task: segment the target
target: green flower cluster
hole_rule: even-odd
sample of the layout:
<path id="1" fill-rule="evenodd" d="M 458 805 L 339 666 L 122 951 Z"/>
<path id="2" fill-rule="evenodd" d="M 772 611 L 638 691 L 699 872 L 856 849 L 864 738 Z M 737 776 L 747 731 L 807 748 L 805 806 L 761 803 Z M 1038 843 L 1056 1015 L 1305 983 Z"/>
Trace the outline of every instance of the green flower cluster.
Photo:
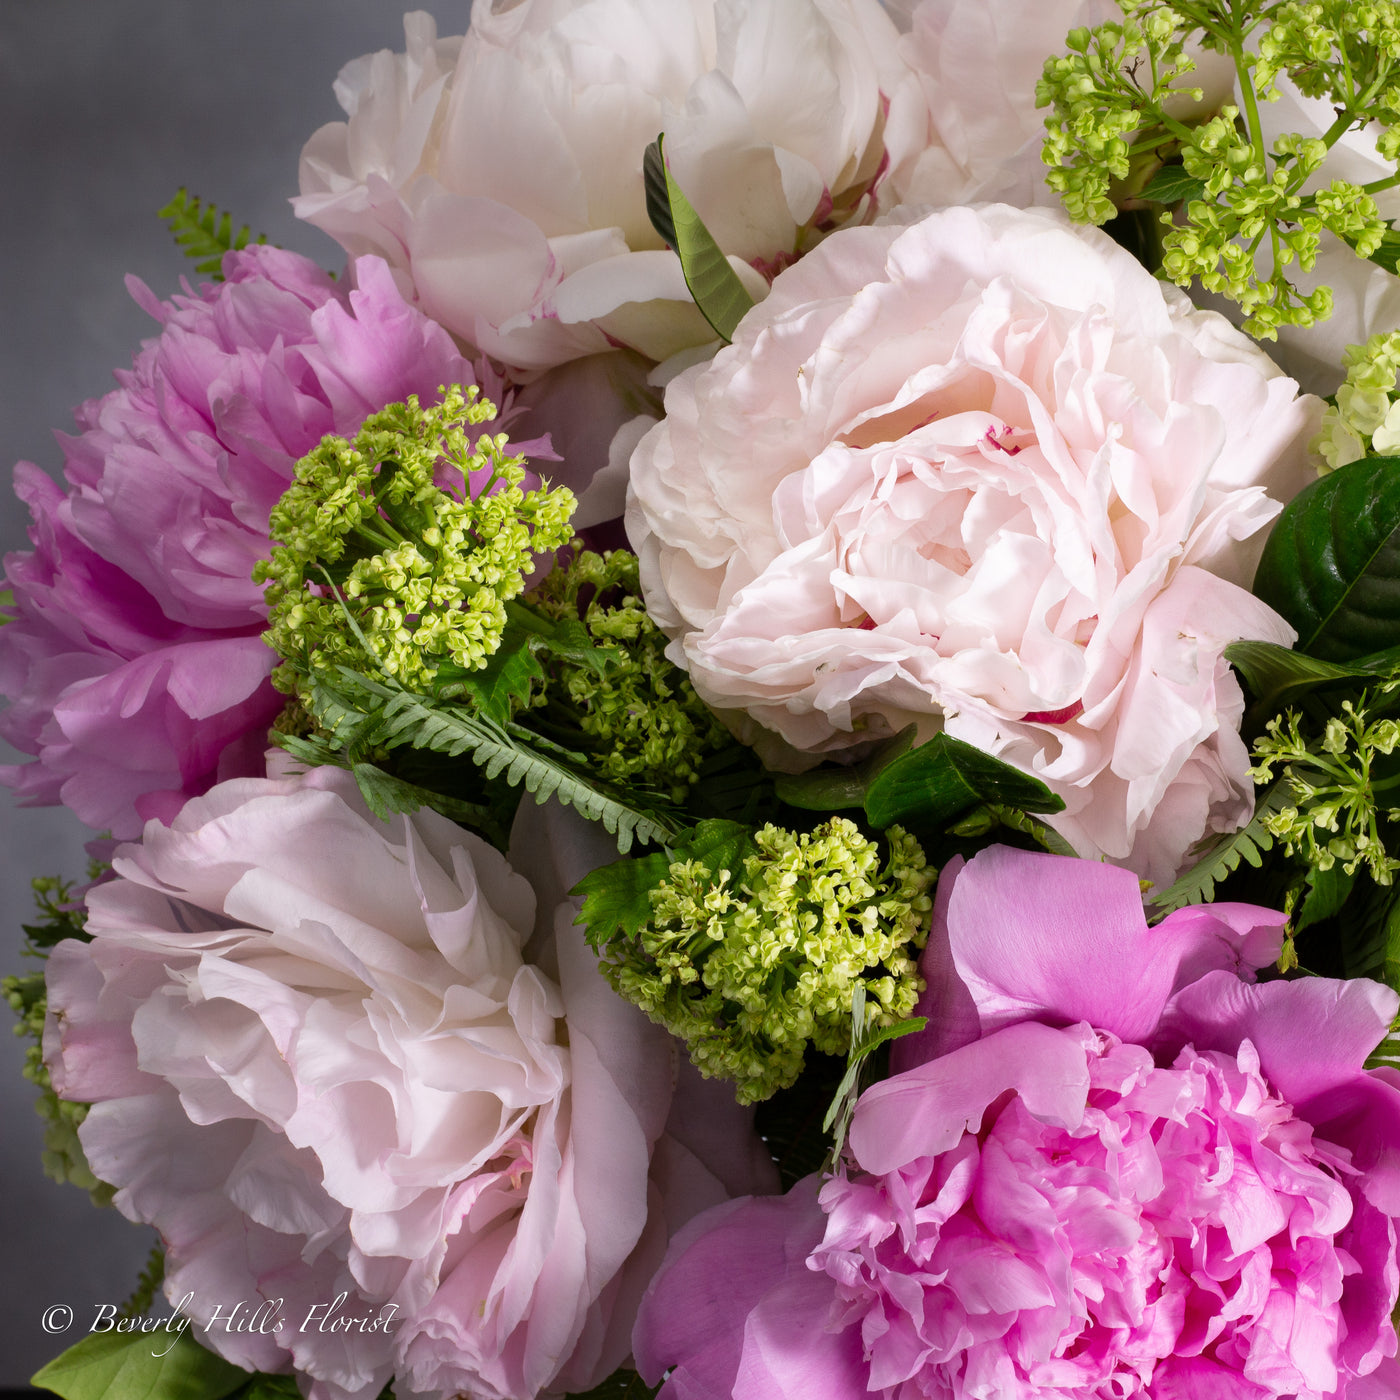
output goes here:
<path id="1" fill-rule="evenodd" d="M 908 1017 L 923 986 L 917 975 L 915 953 L 927 936 L 934 876 L 917 841 L 895 826 L 886 831 L 887 856 L 849 820 L 835 816 L 811 833 L 799 835 L 768 824 L 754 835 L 756 850 L 744 860 L 743 876 L 693 860 L 671 863 L 668 878 L 650 891 L 651 921 L 636 940 L 615 936 L 602 947 L 601 968 L 617 991 L 687 1043 L 692 1060 L 706 1076 L 734 1080 L 741 1103 L 759 1102 L 798 1079 L 808 1042 L 825 1053 L 845 1054 L 850 1047 L 852 990 L 861 981 L 878 1025 Z"/>
<path id="2" fill-rule="evenodd" d="M 1049 107 L 1043 153 L 1051 183 L 1076 219 L 1101 224 L 1136 197 L 1185 206 L 1178 221 L 1164 211 L 1163 273 L 1184 287 L 1194 280 L 1237 301 L 1248 315 L 1246 330 L 1271 339 L 1281 324 L 1310 325 L 1331 315 L 1331 291 L 1324 286 L 1303 294 L 1287 277 L 1292 263 L 1311 271 L 1326 230 L 1367 258 L 1378 249 L 1387 230 L 1371 196 L 1400 182 L 1400 173 L 1363 187 L 1340 179 L 1307 194 L 1303 191 L 1343 134 L 1376 121 L 1386 128 L 1377 144 L 1386 160 L 1400 159 L 1400 6 L 1397 0 L 1308 0 L 1122 0 L 1125 21 L 1072 31 L 1068 54 L 1049 59 L 1036 92 L 1039 105 Z M 1277 100 L 1279 73 L 1334 105 L 1335 121 L 1319 138 L 1285 133 L 1266 150 L 1259 114 L 1259 102 Z M 1195 66 L 1185 49 L 1189 39 L 1234 59 L 1241 105 L 1190 114 L 1189 104 L 1203 102 L 1202 90 L 1182 83 Z"/>
<path id="3" fill-rule="evenodd" d="M 1372 337 L 1363 345 L 1353 345 L 1346 348 L 1343 358 L 1347 371 L 1346 380 L 1337 392 L 1335 404 L 1323 413 L 1321 432 L 1312 444 L 1312 450 L 1324 460 L 1327 469 L 1334 470 L 1373 453 L 1390 457 L 1400 451 L 1400 400 L 1397 396 L 1397 382 L 1400 378 L 1400 332 L 1383 332 Z"/>
<path id="4" fill-rule="evenodd" d="M 0 992 L 19 1019 L 13 1033 L 32 1042 L 26 1048 L 23 1075 L 40 1090 L 35 1107 L 44 1124 L 42 1162 L 45 1173 L 57 1183 L 71 1183 L 89 1192 L 95 1204 L 110 1204 L 114 1189 L 93 1175 L 76 1132 L 88 1112 L 89 1105 L 58 1099 L 42 1056 L 42 1038 L 47 1009 L 45 975 L 41 972 L 23 976 L 6 976 L 0 983 Z M 45 956 L 43 949 L 64 936 L 80 932 L 85 919 L 81 910 L 72 907 L 70 885 L 52 877 L 39 877 L 31 882 L 44 925 L 30 930 L 31 946 L 25 951 L 34 956 Z M 42 948 L 34 935 L 43 935 Z"/>
<path id="5" fill-rule="evenodd" d="M 1400 741 L 1400 722 L 1388 717 L 1372 718 L 1370 693 L 1364 691 L 1356 701 L 1343 701 L 1340 714 L 1328 718 L 1320 738 L 1305 737 L 1300 716 L 1292 708 L 1270 722 L 1254 747 L 1255 765 L 1250 771 L 1256 783 L 1268 782 L 1280 766 L 1296 803 L 1269 815 L 1264 822 L 1273 835 L 1285 841 L 1287 854 L 1300 853 L 1310 866 L 1324 872 L 1340 861 L 1347 875 L 1366 865 L 1376 885 L 1390 885 L 1400 862 L 1389 854 L 1379 830 L 1379 819 L 1400 820 L 1400 810 L 1379 810 L 1375 795 L 1400 784 L 1400 774 L 1376 775 L 1377 758 L 1390 756 Z M 1374 693 L 1382 698 L 1400 690 L 1400 679 L 1382 683 Z"/>
<path id="6" fill-rule="evenodd" d="M 367 418 L 353 442 L 331 435 L 297 464 L 295 480 L 271 513 L 272 556 L 255 570 L 255 581 L 264 582 L 271 623 L 264 639 L 293 667 L 279 667 L 278 686 L 290 694 L 300 687 L 295 670 L 343 665 L 361 671 L 381 671 L 408 688 L 427 689 L 445 664 L 466 672 L 481 668 L 498 646 L 506 623 L 505 602 L 519 595 L 536 556 L 569 543 L 574 496 L 565 488 L 524 490 L 524 458 L 508 456 L 506 436 L 474 431 L 495 416 L 495 408 L 472 388 L 443 388 L 440 404 L 424 408 L 414 395 Z M 441 485 L 461 478 L 460 494 Z"/>
<path id="7" fill-rule="evenodd" d="M 563 568 L 554 570 L 528 600 L 536 610 L 557 620 L 581 618 L 593 645 L 607 652 L 610 664 L 601 669 L 560 658 L 552 668 L 551 683 L 535 703 L 543 703 L 562 690 L 583 732 L 601 745 L 593 766 L 602 779 L 628 787 L 641 783 L 668 793 L 674 801 L 683 802 L 705 759 L 733 742 L 728 732 L 696 694 L 685 672 L 665 657 L 666 637 L 648 616 L 641 598 L 636 556 L 621 550 L 604 553 L 580 552 Z"/>

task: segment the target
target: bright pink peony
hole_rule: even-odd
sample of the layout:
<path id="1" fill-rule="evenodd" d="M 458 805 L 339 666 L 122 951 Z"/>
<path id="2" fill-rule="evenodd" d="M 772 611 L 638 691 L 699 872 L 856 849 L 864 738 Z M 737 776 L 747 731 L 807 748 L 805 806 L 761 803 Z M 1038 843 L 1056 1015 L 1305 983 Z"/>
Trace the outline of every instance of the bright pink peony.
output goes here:
<path id="1" fill-rule="evenodd" d="M 863 1094 L 851 1125 L 848 1160 L 832 1179 L 807 1178 L 780 1201 L 731 1202 L 701 1216 L 675 1244 L 643 1307 L 633 1345 L 644 1376 L 674 1368 L 663 1400 L 1052 1400 L 1375 1397 L 1400 1393 L 1392 1312 L 1400 1288 L 1395 1217 L 1400 1216 L 1400 1074 L 1362 1069 L 1400 1001 L 1379 983 L 1319 979 L 1255 984 L 1252 973 L 1278 955 L 1283 915 L 1238 904 L 1185 909 L 1148 930 L 1133 877 L 1109 866 L 994 848 L 944 875 L 924 966 L 929 1031 L 897 1044 L 893 1076 Z"/>
<path id="2" fill-rule="evenodd" d="M 244 779 L 221 784 L 117 853 L 114 880 L 89 893 L 89 943 L 61 942 L 49 961 L 45 1052 L 58 1093 L 93 1105 L 79 1133 L 94 1172 L 117 1187 L 118 1209 L 159 1229 L 166 1248 L 166 1294 L 200 1325 L 203 1342 L 241 1366 L 298 1373 L 310 1400 L 372 1400 L 392 1376 L 400 1397 L 468 1394 L 486 1400 L 526 1400 L 545 1388 L 585 1392 L 625 1359 L 636 1302 L 664 1251 L 668 1230 L 735 1191 L 764 1190 L 772 1169 L 744 1113 L 680 1069 L 670 1039 L 606 987 L 567 905 L 550 897 L 580 872 L 558 857 L 570 840 L 529 803 L 517 838 L 531 861 L 564 866 L 529 883 L 495 850 L 429 810 L 383 823 L 368 815 L 349 773 L 322 767 L 300 778 Z M 229 1328 L 228 1309 L 241 1300 L 248 1315 L 266 1301 L 261 1330 Z M 338 1317 L 384 1320 L 378 1330 L 339 1330 L 325 1309 L 342 1294 Z"/>
<path id="3" fill-rule="evenodd" d="M 144 818 L 174 816 L 186 798 L 227 777 L 261 772 L 268 725 L 284 703 L 267 681 L 275 658 L 259 638 L 266 614 L 251 569 L 268 554 L 268 512 L 290 482 L 295 461 L 329 433 L 353 434 L 368 414 L 413 392 L 430 397 L 444 383 L 474 383 L 478 376 L 444 331 L 404 303 L 382 261 L 365 257 L 352 268 L 353 291 L 298 255 L 256 246 L 225 258 L 226 282 L 162 303 L 133 278 L 131 293 L 163 326 L 113 392 L 78 409 L 79 436 L 65 439 L 67 491 L 28 462 L 16 468 L 16 490 L 32 511 L 34 552 L 11 555 L 4 561 L 16 619 L 0 629 L 0 692 L 12 701 L 0 720 L 0 735 L 39 762 L 0 771 L 27 804 L 65 803 L 87 824 L 125 838 L 139 834 Z"/>

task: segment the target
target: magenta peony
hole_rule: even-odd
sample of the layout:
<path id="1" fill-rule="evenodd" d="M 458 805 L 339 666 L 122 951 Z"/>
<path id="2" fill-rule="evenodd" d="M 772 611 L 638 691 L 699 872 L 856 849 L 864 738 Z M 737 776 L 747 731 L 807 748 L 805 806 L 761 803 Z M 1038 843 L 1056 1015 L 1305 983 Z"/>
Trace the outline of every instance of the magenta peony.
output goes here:
<path id="1" fill-rule="evenodd" d="M 1052 821 L 1081 854 L 1105 854 L 1156 880 L 1169 879 L 1203 831 L 1235 829 L 1250 814 L 1253 789 L 1238 729 L 1243 697 L 1221 653 L 1239 637 L 1291 642 L 1291 629 L 1245 590 L 1269 522 L 1307 479 L 1305 445 L 1321 411 L 1219 315 L 1198 312 L 1107 237 L 1048 211 L 990 207 L 941 211 L 910 225 L 842 230 L 781 275 L 714 360 L 681 373 L 666 389 L 666 414 L 634 451 L 627 520 L 650 613 L 674 640 L 670 652 L 711 706 L 746 714 L 772 761 L 791 767 L 918 723 L 923 738 L 940 728 L 1040 777 L 1067 805 Z"/>
<path id="2" fill-rule="evenodd" d="M 927 1032 L 897 1043 L 893 1076 L 864 1092 L 852 1122 L 847 1160 L 832 1179 L 806 1178 L 783 1199 L 727 1203 L 695 1221 L 677 1242 L 646 1298 L 633 1342 L 642 1373 L 653 1380 L 674 1367 L 662 1400 L 1050 1400 L 1379 1397 L 1396 1391 L 1397 1218 L 1400 1214 L 1400 1074 L 1363 1069 L 1400 1000 L 1372 981 L 1253 981 L 1279 950 L 1283 915 L 1242 905 L 1189 908 L 1148 929 L 1134 878 L 1110 866 L 995 848 L 944 874 L 925 960 Z"/>
<path id="3" fill-rule="evenodd" d="M 63 942 L 51 954 L 45 1052 L 58 1093 L 93 1104 L 79 1134 L 94 1172 L 115 1186 L 122 1213 L 158 1227 L 166 1248 L 166 1295 L 196 1321 L 205 1344 L 244 1367 L 298 1372 L 312 1400 L 372 1400 L 393 1375 L 399 1397 L 457 1395 L 523 1400 L 546 1388 L 585 1391 L 625 1360 L 634 1308 L 673 1227 L 737 1190 L 764 1190 L 772 1170 L 743 1112 L 681 1074 L 668 1036 L 606 987 L 566 904 L 543 903 L 497 851 L 428 810 L 384 824 L 369 816 L 348 773 L 322 767 L 300 778 L 232 780 L 189 802 L 170 828 L 150 822 L 143 843 L 119 849 L 115 880 L 90 892 L 89 943 Z M 567 843 L 529 803 L 520 840 L 533 861 Z M 263 1319 L 256 1331 L 229 1324 L 236 1302 Z"/>
<path id="4" fill-rule="evenodd" d="M 226 257 L 226 282 L 162 303 L 134 279 L 131 293 L 162 325 L 112 393 L 79 408 L 79 436 L 64 439 L 66 491 L 29 463 L 17 468 L 17 490 L 32 512 L 34 552 L 11 555 L 4 561 L 16 618 L 0 629 L 0 692 L 12 702 L 0 719 L 0 736 L 39 761 L 0 772 L 27 803 L 66 803 L 88 825 L 131 838 L 149 817 L 170 818 L 187 798 L 225 777 L 261 773 L 268 726 L 283 702 L 267 681 L 276 658 L 260 640 L 265 614 L 252 565 L 268 554 L 268 512 L 291 480 L 295 461 L 329 433 L 353 434 L 368 414 L 413 392 L 433 397 L 441 384 L 477 382 L 477 373 L 444 331 L 404 303 L 382 261 L 362 258 L 352 269 L 353 289 L 335 282 L 305 258 L 264 246 Z"/>

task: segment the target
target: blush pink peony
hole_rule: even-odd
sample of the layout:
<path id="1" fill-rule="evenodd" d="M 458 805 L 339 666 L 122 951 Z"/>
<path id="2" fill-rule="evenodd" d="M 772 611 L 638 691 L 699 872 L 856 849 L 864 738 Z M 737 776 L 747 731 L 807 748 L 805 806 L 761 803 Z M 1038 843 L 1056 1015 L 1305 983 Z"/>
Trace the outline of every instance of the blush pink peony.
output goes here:
<path id="1" fill-rule="evenodd" d="M 533 888 L 495 850 L 428 810 L 384 824 L 367 814 L 349 774 L 323 767 L 301 777 L 232 780 L 191 801 L 169 827 L 150 822 L 143 843 L 118 850 L 114 880 L 89 893 L 89 943 L 63 942 L 51 954 L 45 1054 L 58 1093 L 93 1105 L 79 1133 L 94 1173 L 117 1187 L 118 1209 L 159 1229 L 166 1248 L 166 1294 L 200 1324 L 203 1342 L 238 1364 L 267 1371 L 296 1370 L 310 1400 L 372 1400 L 392 1376 L 400 1397 L 455 1395 L 527 1400 L 545 1389 L 586 1391 L 625 1359 L 634 1306 L 674 1226 L 736 1190 L 764 1189 L 772 1169 L 741 1111 L 680 1076 L 669 1039 L 606 987 L 566 904 L 537 909 Z M 561 842 L 530 807 L 520 841 L 538 864 L 541 846 Z M 230 1307 L 265 1308 L 258 1331 L 228 1327 Z M 333 1318 L 379 1320 L 379 1328 L 337 1327 Z"/>
<path id="2" fill-rule="evenodd" d="M 1362 1069 L 1366 1056 L 1386 1034 L 1400 998 L 1375 982 L 1316 979 L 1255 984 L 1254 970 L 1277 955 L 1284 916 L 1238 904 L 1185 909 L 1148 930 L 1131 874 L 1093 863 L 994 848 L 944 873 L 925 961 L 927 1032 L 896 1044 L 893 1076 L 865 1091 L 853 1115 L 846 1163 L 825 1183 L 809 1177 L 782 1199 L 730 1203 L 705 1214 L 676 1241 L 642 1308 L 633 1344 L 645 1377 L 672 1370 L 661 1400 L 1131 1400 L 1285 1400 L 1376 1400 L 1396 1394 L 1397 1217 L 1400 1213 L 1400 1074 Z"/>
<path id="3" fill-rule="evenodd" d="M 913 223 L 841 231 L 781 276 L 722 351 L 668 385 L 665 415 L 634 451 L 627 521 L 649 607 L 704 700 L 721 710 L 746 712 L 773 763 L 795 767 L 916 723 L 925 737 L 939 727 L 1041 777 L 1067 804 L 1053 824 L 1084 854 L 1106 854 L 1155 879 L 1168 878 L 1203 831 L 1236 827 L 1252 809 L 1247 753 L 1237 734 L 1242 697 L 1221 652 L 1235 638 L 1292 641 L 1288 625 L 1245 591 L 1269 521 L 1307 479 L 1305 446 L 1321 410 L 1219 315 L 1198 312 L 1105 236 L 1048 211 L 990 207 L 941 211 Z"/>
<path id="4" fill-rule="evenodd" d="M 65 803 L 88 825 L 132 838 L 148 817 L 171 818 L 185 799 L 222 778 L 262 772 L 268 726 L 284 703 L 267 680 L 276 658 L 260 639 L 266 612 L 251 570 L 269 552 L 268 512 L 291 481 L 295 462 L 329 433 L 353 434 L 367 415 L 414 392 L 433 397 L 441 384 L 477 382 L 479 375 L 446 333 L 404 302 L 381 260 L 366 257 L 352 267 L 351 285 L 338 284 L 307 259 L 271 247 L 253 247 L 225 258 L 226 281 L 162 303 L 135 280 L 131 292 L 162 326 L 112 393 L 78 410 L 79 436 L 64 439 L 66 488 L 27 463 L 17 468 L 17 492 L 31 510 L 33 551 L 6 557 L 6 585 L 14 591 L 13 619 L 0 629 L 0 692 L 11 702 L 0 718 L 0 736 L 39 761 L 0 773 L 28 803 Z M 483 386 L 489 398 L 504 387 L 495 379 Z"/>
<path id="5" fill-rule="evenodd" d="M 364 57 L 343 69 L 335 90 L 348 119 L 315 132 L 303 151 L 297 212 L 355 252 L 383 255 L 424 310 L 467 342 L 518 370 L 540 370 L 620 345 L 657 360 L 714 338 L 688 294 L 678 259 L 666 249 L 647 216 L 642 167 L 645 148 L 664 131 L 672 172 L 756 296 L 769 276 L 830 229 L 872 217 L 889 160 L 885 132 L 913 134 L 917 85 L 896 52 L 898 34 L 877 0 L 495 0 L 474 5 L 466 36 L 439 40 L 432 19 L 417 12 L 405 18 L 406 51 Z"/>

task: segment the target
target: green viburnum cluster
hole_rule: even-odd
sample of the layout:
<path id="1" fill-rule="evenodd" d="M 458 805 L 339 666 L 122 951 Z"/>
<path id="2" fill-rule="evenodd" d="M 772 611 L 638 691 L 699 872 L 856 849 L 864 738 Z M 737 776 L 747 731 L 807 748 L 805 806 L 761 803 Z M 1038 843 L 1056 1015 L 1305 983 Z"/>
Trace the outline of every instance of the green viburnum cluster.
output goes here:
<path id="1" fill-rule="evenodd" d="M 528 600 L 537 611 L 555 619 L 582 619 L 592 644 L 606 651 L 612 663 L 605 670 L 562 660 L 556 663 L 540 703 L 562 691 L 583 731 L 602 746 L 595 756 L 596 772 L 607 781 L 627 786 L 644 783 L 667 792 L 674 801 L 683 802 L 705 759 L 733 743 L 729 733 L 696 694 L 685 673 L 665 657 L 666 637 L 648 616 L 641 598 L 636 556 L 621 550 L 604 553 L 580 552 L 563 568 L 554 570 Z"/>
<path id="2" fill-rule="evenodd" d="M 845 1054 L 850 1046 L 852 992 L 862 982 L 877 1025 L 908 1017 L 922 988 L 914 955 L 926 940 L 935 874 L 917 841 L 895 826 L 884 832 L 887 856 L 849 820 L 835 816 L 809 834 L 797 834 L 768 824 L 757 832 L 741 876 L 694 859 L 671 863 L 668 876 L 650 891 L 651 920 L 636 939 L 614 936 L 602 946 L 600 967 L 618 992 L 687 1043 L 691 1058 L 705 1076 L 734 1080 L 740 1103 L 757 1102 L 796 1082 L 808 1042 L 825 1053 Z"/>
<path id="3" fill-rule="evenodd" d="M 1331 315 L 1331 289 L 1321 286 L 1305 294 L 1288 280 L 1292 263 L 1311 271 L 1325 230 L 1349 244 L 1363 258 L 1377 251 L 1387 230 L 1371 196 L 1400 183 L 1400 173 L 1364 186 L 1340 179 L 1314 191 L 1304 191 L 1342 135 L 1375 122 L 1383 129 L 1376 146 L 1385 160 L 1400 160 L 1400 5 L 1388 0 L 1120 0 L 1125 20 L 1070 33 L 1067 54 L 1049 59 L 1037 88 L 1037 104 L 1049 107 L 1043 153 L 1050 183 L 1075 219 L 1103 224 L 1117 212 L 1117 200 L 1143 199 L 1184 206 L 1179 220 L 1163 212 L 1163 274 L 1185 287 L 1194 281 L 1241 304 L 1250 333 L 1273 339 L 1280 324 L 1308 326 Z M 1286 74 L 1307 95 L 1331 102 L 1336 119 L 1320 137 L 1285 133 L 1266 149 L 1258 104 L 1277 100 L 1279 74 Z M 1183 82 L 1196 67 L 1186 48 L 1193 41 L 1233 59 L 1241 105 L 1190 112 L 1204 92 Z"/>
<path id="4" fill-rule="evenodd" d="M 1336 395 L 1336 403 L 1323 413 L 1321 432 L 1312 444 L 1312 450 L 1322 458 L 1328 469 L 1335 470 L 1372 453 L 1389 456 L 1400 450 L 1400 399 L 1397 395 L 1397 382 L 1400 378 L 1400 332 L 1381 332 L 1362 345 L 1348 346 L 1343 357 L 1348 376 Z"/>
<path id="5" fill-rule="evenodd" d="M 524 490 L 524 458 L 508 456 L 506 436 L 472 431 L 495 416 L 495 408 L 472 388 L 443 388 L 440 404 L 424 408 L 414 395 L 367 418 L 353 442 L 331 435 L 297 464 L 295 480 L 271 514 L 271 536 L 279 543 L 253 576 L 264 583 L 271 622 L 264 638 L 279 654 L 308 672 L 313 666 L 383 672 L 410 690 L 428 688 L 445 665 L 467 672 L 481 668 L 499 644 L 506 622 L 505 603 L 522 591 L 536 554 L 560 548 L 573 537 L 569 521 L 576 500 L 567 488 Z M 300 688 L 294 668 L 283 668 L 274 679 L 286 693 Z M 461 496 L 440 486 L 458 472 L 464 484 Z"/>
<path id="6" fill-rule="evenodd" d="M 35 1107 L 44 1124 L 42 1162 L 45 1173 L 57 1183 L 71 1183 L 89 1192 L 96 1205 L 110 1204 L 114 1189 L 93 1175 L 76 1132 L 88 1112 L 88 1105 L 58 1099 L 42 1056 L 42 1038 L 47 1009 L 45 975 L 41 972 L 23 976 L 7 976 L 0 983 L 0 992 L 19 1019 L 13 1033 L 32 1041 L 26 1048 L 23 1076 L 40 1090 Z M 25 927 L 29 937 L 28 955 L 46 957 L 46 950 L 63 937 L 81 936 L 85 917 L 80 907 L 73 905 L 70 883 L 50 877 L 39 877 L 31 882 L 42 923 Z"/>
<path id="7" fill-rule="evenodd" d="M 1400 721 L 1371 715 L 1373 693 L 1378 699 L 1400 691 L 1400 680 L 1392 680 L 1341 704 L 1341 713 L 1328 719 L 1320 737 L 1307 737 L 1299 714 L 1291 708 L 1270 722 L 1254 747 L 1256 763 L 1250 772 L 1256 783 L 1269 782 L 1280 767 L 1295 803 L 1267 816 L 1265 824 L 1273 835 L 1284 840 L 1287 854 L 1300 853 L 1310 866 L 1325 872 L 1339 862 L 1348 876 L 1364 865 L 1377 885 L 1389 886 L 1400 862 L 1389 854 L 1379 830 L 1379 819 L 1400 820 L 1400 810 L 1378 808 L 1376 794 L 1400 784 L 1400 774 L 1377 778 L 1376 759 L 1390 756 L 1400 741 Z"/>

